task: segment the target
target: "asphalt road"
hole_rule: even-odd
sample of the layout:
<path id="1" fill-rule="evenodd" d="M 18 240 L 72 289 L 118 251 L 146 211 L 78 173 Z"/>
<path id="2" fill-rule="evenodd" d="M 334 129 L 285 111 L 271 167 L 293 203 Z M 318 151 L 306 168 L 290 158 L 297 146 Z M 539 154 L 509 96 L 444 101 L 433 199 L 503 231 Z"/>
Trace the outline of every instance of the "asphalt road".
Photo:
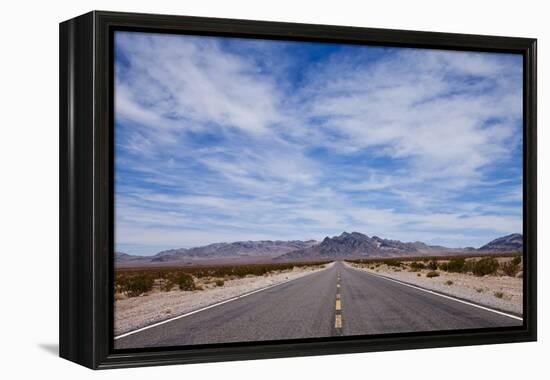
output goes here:
<path id="1" fill-rule="evenodd" d="M 260 292 L 175 320 L 116 339 L 115 348 L 130 348 L 187 345 L 265 340 L 293 339 L 345 335 L 361 335 L 405 332 L 514 326 L 521 325 L 522 321 L 396 283 L 337 262 L 329 268 Z"/>

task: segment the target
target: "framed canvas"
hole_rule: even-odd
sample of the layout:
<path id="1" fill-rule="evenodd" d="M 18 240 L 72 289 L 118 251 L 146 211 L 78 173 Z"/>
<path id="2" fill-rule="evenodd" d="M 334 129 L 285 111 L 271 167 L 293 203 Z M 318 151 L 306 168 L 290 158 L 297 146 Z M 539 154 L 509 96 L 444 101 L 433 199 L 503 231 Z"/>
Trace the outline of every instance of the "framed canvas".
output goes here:
<path id="1" fill-rule="evenodd" d="M 536 39 L 519 38 L 95 11 L 60 23 L 60 356 L 93 369 L 107 368 L 533 341 L 536 337 Z"/>

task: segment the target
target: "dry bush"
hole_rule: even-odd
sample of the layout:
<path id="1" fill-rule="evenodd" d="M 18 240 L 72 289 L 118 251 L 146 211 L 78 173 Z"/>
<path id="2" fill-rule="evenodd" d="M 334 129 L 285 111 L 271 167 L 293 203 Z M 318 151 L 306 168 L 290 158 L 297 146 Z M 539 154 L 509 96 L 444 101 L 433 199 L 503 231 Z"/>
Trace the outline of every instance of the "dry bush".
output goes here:
<path id="1" fill-rule="evenodd" d="M 465 260 L 465 258 L 461 257 L 459 258 L 452 258 L 447 265 L 447 271 L 450 272 L 460 273 L 464 272 Z"/>
<path id="2" fill-rule="evenodd" d="M 415 261 L 410 264 L 411 271 L 416 272 L 414 271 L 419 271 L 426 268 L 426 265 L 424 263 L 420 263 Z"/>
<path id="3" fill-rule="evenodd" d="M 473 266 L 473 271 L 474 275 L 478 276 L 482 276 L 496 273 L 499 267 L 499 263 L 495 258 L 491 257 L 485 257 L 475 262 Z"/>
<path id="4" fill-rule="evenodd" d="M 433 271 L 437 270 L 438 268 L 438 264 L 436 260 L 432 260 L 428 263 L 427 268 Z"/>
<path id="5" fill-rule="evenodd" d="M 508 276 L 515 277 L 516 275 L 520 270 L 520 269 L 519 265 L 515 264 L 514 264 L 513 260 L 511 261 L 502 263 L 500 266 L 501 270 Z"/>
<path id="6" fill-rule="evenodd" d="M 387 265 L 388 266 L 397 267 L 401 267 L 402 266 L 402 262 L 398 260 L 394 259 L 385 259 L 384 261 L 383 259 L 383 264 Z"/>
<path id="7" fill-rule="evenodd" d="M 136 297 L 148 292 L 152 290 L 154 284 L 154 280 L 151 276 L 141 275 L 135 275 L 137 276 L 127 277 L 121 287 L 123 292 L 124 292 L 130 297 Z"/>
<path id="8" fill-rule="evenodd" d="M 196 285 L 192 276 L 186 273 L 180 273 L 177 279 L 177 284 L 179 285 L 179 289 L 182 290 L 187 291 L 191 291 L 196 289 Z"/>

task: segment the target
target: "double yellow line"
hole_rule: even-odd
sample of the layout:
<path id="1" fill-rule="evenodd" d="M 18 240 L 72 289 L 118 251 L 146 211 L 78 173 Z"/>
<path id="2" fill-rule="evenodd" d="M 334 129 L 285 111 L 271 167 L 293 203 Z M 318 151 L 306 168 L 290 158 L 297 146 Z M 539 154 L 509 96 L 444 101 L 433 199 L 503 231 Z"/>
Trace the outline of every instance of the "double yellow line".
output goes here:
<path id="1" fill-rule="evenodd" d="M 337 278 L 337 282 L 335 311 L 335 327 L 336 333 L 337 335 L 341 335 L 342 331 L 342 304 L 340 291 L 341 287 L 340 282 L 340 273 L 338 273 Z"/>

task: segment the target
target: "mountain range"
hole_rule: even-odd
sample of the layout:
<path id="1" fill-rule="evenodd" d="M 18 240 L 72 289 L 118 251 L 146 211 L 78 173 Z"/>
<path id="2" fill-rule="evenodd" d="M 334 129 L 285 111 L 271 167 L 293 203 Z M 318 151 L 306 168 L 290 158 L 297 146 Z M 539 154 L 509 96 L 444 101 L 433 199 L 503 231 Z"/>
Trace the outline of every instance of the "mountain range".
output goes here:
<path id="1" fill-rule="evenodd" d="M 364 234 L 357 232 L 343 232 L 340 236 L 326 237 L 320 244 L 307 248 L 290 252 L 279 257 L 280 260 L 291 259 L 331 258 L 368 257 L 387 257 L 426 254 L 442 253 L 453 250 L 448 248 L 439 246 L 430 246 L 421 242 L 403 242 L 396 240 L 383 239 L 377 236 L 370 237 Z"/>
<path id="2" fill-rule="evenodd" d="M 523 235 L 515 233 L 508 235 L 495 239 L 483 246 L 478 249 L 481 251 L 495 252 L 512 251 L 523 251 Z"/>
<path id="3" fill-rule="evenodd" d="M 472 247 L 462 248 L 449 248 L 441 246 L 428 245 L 422 242 L 402 242 L 398 240 L 383 239 L 377 236 L 370 237 L 358 232 L 343 232 L 340 236 L 326 237 L 320 242 L 313 240 L 301 241 L 297 240 L 289 241 L 241 241 L 230 243 L 216 243 L 200 247 L 165 250 L 152 256 L 139 256 L 131 255 L 121 252 L 115 252 L 115 265 L 122 266 L 170 264 L 177 264 L 207 260 L 234 260 L 245 261 L 249 260 L 272 261 L 297 261 L 375 257 L 417 256 L 424 255 L 445 255 L 478 252 L 482 253 L 523 251 L 523 236 L 519 234 L 513 234 L 497 238 L 477 249 Z"/>
<path id="4" fill-rule="evenodd" d="M 216 243 L 205 246 L 187 249 L 183 248 L 163 251 L 158 253 L 151 258 L 151 262 L 164 262 L 177 260 L 182 257 L 193 258 L 230 257 L 250 256 L 261 257 L 275 257 L 292 251 L 309 248 L 319 243 L 313 239 L 308 241 L 240 241 L 232 243 Z"/>

